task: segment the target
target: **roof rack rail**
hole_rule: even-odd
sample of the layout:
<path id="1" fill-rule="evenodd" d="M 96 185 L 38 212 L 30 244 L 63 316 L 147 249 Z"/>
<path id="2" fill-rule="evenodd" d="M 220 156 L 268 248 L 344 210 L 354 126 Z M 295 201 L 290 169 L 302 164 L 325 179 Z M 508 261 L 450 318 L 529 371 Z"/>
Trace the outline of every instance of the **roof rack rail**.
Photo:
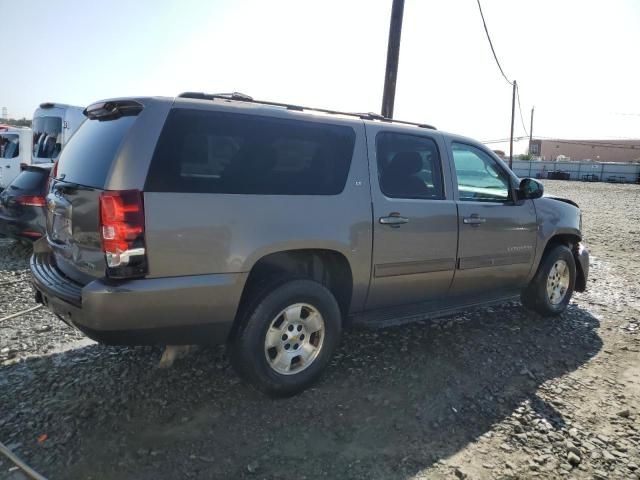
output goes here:
<path id="1" fill-rule="evenodd" d="M 250 96 L 239 92 L 211 94 L 200 92 L 185 92 L 178 95 L 179 98 L 185 98 L 207 100 L 213 100 L 217 99 L 239 101 L 263 105 L 280 107 L 296 111 L 311 111 L 329 114 L 351 116 L 366 120 L 371 120 L 409 125 L 429 129 L 436 130 L 436 127 L 428 124 L 398 120 L 385 117 L 379 114 L 371 112 L 363 113 L 346 112 L 321 108 L 309 107 L 292 104 L 259 100 L 254 99 Z"/>

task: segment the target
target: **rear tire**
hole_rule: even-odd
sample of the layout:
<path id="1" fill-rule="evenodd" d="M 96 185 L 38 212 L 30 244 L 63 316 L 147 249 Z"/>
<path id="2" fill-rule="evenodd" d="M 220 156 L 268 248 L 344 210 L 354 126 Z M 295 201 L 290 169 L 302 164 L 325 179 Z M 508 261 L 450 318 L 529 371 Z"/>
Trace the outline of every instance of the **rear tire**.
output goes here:
<path id="1" fill-rule="evenodd" d="M 558 245 L 549 250 L 543 257 L 535 276 L 522 294 L 521 298 L 524 306 L 544 316 L 556 316 L 565 311 L 573 293 L 576 279 L 576 269 L 575 260 L 570 249 L 564 245 Z"/>
<path id="2" fill-rule="evenodd" d="M 341 314 L 337 301 L 329 290 L 318 282 L 306 279 L 296 279 L 278 283 L 275 287 L 263 289 L 261 294 L 257 294 L 241 316 L 239 328 L 230 343 L 230 360 L 238 374 L 258 389 L 272 396 L 291 396 L 307 388 L 319 378 L 331 359 L 339 343 L 341 332 Z"/>

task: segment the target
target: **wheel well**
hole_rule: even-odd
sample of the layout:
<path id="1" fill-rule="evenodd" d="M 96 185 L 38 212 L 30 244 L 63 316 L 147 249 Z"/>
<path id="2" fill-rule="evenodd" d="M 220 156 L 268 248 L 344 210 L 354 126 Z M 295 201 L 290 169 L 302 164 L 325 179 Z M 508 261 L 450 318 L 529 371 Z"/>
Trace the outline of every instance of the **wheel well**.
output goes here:
<path id="1" fill-rule="evenodd" d="M 249 300 L 252 294 L 266 283 L 278 277 L 303 277 L 312 279 L 322 284 L 332 292 L 339 306 L 344 319 L 347 315 L 350 307 L 353 285 L 353 278 L 351 269 L 348 261 L 344 255 L 336 251 L 319 249 L 303 249 L 278 252 L 265 256 L 255 263 L 250 272 L 242 294 L 240 304 L 242 308 Z"/>
<path id="2" fill-rule="evenodd" d="M 551 249 L 558 245 L 564 245 L 573 250 L 574 246 L 577 245 L 580 240 L 580 236 L 573 234 L 558 234 L 550 238 L 545 247 L 543 254 L 543 257 Z"/>
<path id="3" fill-rule="evenodd" d="M 543 253 L 542 258 L 553 248 L 558 245 L 563 245 L 568 247 L 572 252 L 576 261 L 576 273 L 577 271 L 575 290 L 580 292 L 585 290 L 586 286 L 586 281 L 582 267 L 578 259 L 577 249 L 581 238 L 575 234 L 558 234 L 549 239 Z"/>

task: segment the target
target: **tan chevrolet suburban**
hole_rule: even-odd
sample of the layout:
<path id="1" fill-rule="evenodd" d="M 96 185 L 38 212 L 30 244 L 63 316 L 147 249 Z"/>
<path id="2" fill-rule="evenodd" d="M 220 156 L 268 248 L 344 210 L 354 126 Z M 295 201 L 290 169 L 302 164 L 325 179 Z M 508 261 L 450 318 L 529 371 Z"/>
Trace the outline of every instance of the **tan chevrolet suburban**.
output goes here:
<path id="1" fill-rule="evenodd" d="M 476 141 L 436 130 L 432 126 L 386 119 L 374 114 L 355 114 L 254 100 L 246 95 L 186 93 L 174 98 L 131 98 L 102 101 L 85 108 L 86 120 L 59 156 L 47 200 L 47 234 L 35 244 L 31 267 L 37 300 L 92 338 L 108 344 L 176 344 L 227 343 L 230 358 L 238 373 L 258 388 L 272 395 L 290 395 L 307 387 L 318 378 L 338 346 L 343 328 L 352 322 L 380 326 L 445 315 L 460 310 L 521 297 L 523 304 L 545 316 L 563 313 L 574 290 L 585 290 L 588 272 L 588 254 L 582 242 L 580 209 L 570 200 L 544 197 L 542 185 L 533 179 L 518 179 L 492 152 Z"/>

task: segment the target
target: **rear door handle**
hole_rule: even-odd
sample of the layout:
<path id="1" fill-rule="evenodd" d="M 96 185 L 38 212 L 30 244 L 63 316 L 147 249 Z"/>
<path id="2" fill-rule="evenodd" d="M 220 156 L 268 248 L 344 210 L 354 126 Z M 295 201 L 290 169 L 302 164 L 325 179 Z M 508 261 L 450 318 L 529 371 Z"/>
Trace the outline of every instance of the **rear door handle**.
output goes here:
<path id="1" fill-rule="evenodd" d="M 380 224 L 387 225 L 391 225 L 389 226 L 398 228 L 401 224 L 405 224 L 409 222 L 408 218 L 400 216 L 400 213 L 394 212 L 385 217 L 380 217 L 379 220 Z"/>
<path id="2" fill-rule="evenodd" d="M 463 219 L 463 223 L 466 224 L 478 227 L 481 224 L 486 223 L 486 218 L 482 218 L 477 214 L 473 214 L 468 217 L 464 217 Z"/>

